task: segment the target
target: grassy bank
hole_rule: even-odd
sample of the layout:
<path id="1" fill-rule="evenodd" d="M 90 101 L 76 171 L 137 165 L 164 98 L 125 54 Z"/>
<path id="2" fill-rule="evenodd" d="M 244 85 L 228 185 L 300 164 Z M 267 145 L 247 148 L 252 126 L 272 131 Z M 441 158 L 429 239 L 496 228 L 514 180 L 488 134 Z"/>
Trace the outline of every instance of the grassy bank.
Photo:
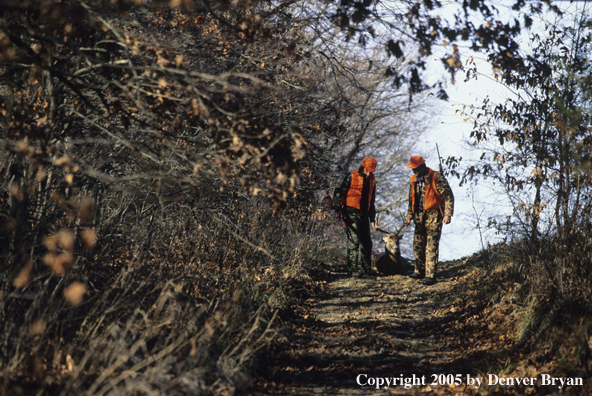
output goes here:
<path id="1" fill-rule="evenodd" d="M 531 377 L 546 373 L 556 377 L 587 379 L 592 371 L 592 335 L 590 331 L 592 325 L 590 240 L 588 234 L 571 234 L 569 241 L 552 238 L 496 245 L 463 260 L 464 266 L 470 271 L 460 292 L 454 299 L 453 308 L 461 313 L 459 330 L 482 348 L 484 342 L 490 350 L 496 351 L 498 360 L 488 363 L 489 370 L 497 375 L 509 377 Z M 586 381 L 583 387 L 573 387 L 562 390 L 571 394 L 589 394 L 592 385 Z M 516 388 L 499 387 L 491 390 L 500 394 L 516 394 Z M 556 386 L 536 388 L 537 394 L 545 394 L 552 389 L 557 390 Z M 470 348 L 466 352 L 477 360 L 480 354 Z M 534 393 L 535 388 L 525 388 Z"/>

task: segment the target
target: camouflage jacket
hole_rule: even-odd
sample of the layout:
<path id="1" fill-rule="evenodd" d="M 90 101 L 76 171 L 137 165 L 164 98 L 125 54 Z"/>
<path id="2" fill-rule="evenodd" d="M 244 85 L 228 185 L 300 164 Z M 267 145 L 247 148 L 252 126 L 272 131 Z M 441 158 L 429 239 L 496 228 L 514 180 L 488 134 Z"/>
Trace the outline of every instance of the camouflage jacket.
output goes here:
<path id="1" fill-rule="evenodd" d="M 454 212 L 454 196 L 452 191 L 445 177 L 438 172 L 435 177 L 436 187 L 438 191 L 442 196 L 444 200 L 443 207 L 444 216 L 448 216 L 452 217 Z M 424 196 L 427 184 L 428 183 L 423 183 L 423 187 L 421 192 L 417 191 L 418 187 L 418 183 L 416 181 L 412 186 L 410 183 L 409 194 L 409 198 L 408 209 L 406 217 L 410 220 L 413 219 L 413 215 L 416 210 L 417 209 L 412 207 L 412 188 L 416 188 L 416 196 Z"/>
<path id="2" fill-rule="evenodd" d="M 340 184 L 336 189 L 334 193 L 333 200 L 333 208 L 336 212 L 341 210 L 341 205 L 340 203 L 343 197 L 346 197 L 350 187 L 352 178 L 350 173 L 348 172 Z M 376 184 L 375 185 L 371 197 L 370 208 L 368 212 L 368 215 L 371 222 L 375 222 L 376 212 L 375 206 Z M 347 211 L 355 211 L 360 212 L 360 210 L 358 209 L 348 207 Z"/>

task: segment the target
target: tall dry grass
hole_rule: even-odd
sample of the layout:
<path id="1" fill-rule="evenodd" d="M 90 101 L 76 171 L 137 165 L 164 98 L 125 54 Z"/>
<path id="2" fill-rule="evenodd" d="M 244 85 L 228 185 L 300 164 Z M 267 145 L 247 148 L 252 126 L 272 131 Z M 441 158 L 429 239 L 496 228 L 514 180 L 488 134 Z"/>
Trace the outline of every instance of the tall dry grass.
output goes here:
<path id="1" fill-rule="evenodd" d="M 278 317 L 289 305 L 295 294 L 305 289 L 310 281 L 309 271 L 325 259 L 323 221 L 312 221 L 307 214 L 275 213 L 254 198 L 246 199 L 227 211 L 215 211 L 195 205 L 169 203 L 165 211 L 128 209 L 123 219 L 120 201 L 110 209 L 105 199 L 103 211 L 112 211 L 113 222 L 98 228 L 92 248 L 85 248 L 83 227 L 64 228 L 55 232 L 55 245 L 45 246 L 38 258 L 4 276 L 4 294 L 0 300 L 0 372 L 5 381 L 0 387 L 0 393 L 15 395 L 149 395 L 230 394 L 249 388 L 259 352 L 275 339 L 281 326 Z M 60 274 L 41 259 L 49 254 L 56 256 L 67 253 L 74 256 Z M 70 252 L 58 238 L 66 230 L 71 240 Z"/>
<path id="2" fill-rule="evenodd" d="M 574 231 L 566 236 L 548 235 L 535 240 L 526 239 L 490 247 L 469 260 L 479 271 L 478 281 L 481 300 L 496 307 L 513 307 L 510 315 L 507 310 L 502 316 L 511 321 L 506 323 L 514 330 L 515 350 L 540 365 L 551 364 L 555 375 L 587 377 L 592 370 L 592 335 L 590 331 L 592 323 L 592 243 L 590 231 L 585 224 L 581 227 L 573 227 Z"/>

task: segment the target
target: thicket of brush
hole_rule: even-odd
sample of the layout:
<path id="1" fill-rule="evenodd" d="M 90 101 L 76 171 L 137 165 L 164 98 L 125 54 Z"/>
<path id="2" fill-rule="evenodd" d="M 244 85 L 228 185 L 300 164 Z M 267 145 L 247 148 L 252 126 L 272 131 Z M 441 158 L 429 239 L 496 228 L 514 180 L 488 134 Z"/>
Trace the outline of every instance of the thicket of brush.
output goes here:
<path id="1" fill-rule="evenodd" d="M 0 10 L 0 76 L 2 131 L 0 143 L 0 377 L 0 395 L 153 395 L 226 394 L 248 386 L 254 357 L 277 335 L 279 313 L 288 307 L 290 299 L 311 287 L 307 267 L 318 265 L 323 259 L 318 204 L 331 176 L 331 143 L 344 134 L 339 100 L 322 94 L 324 84 L 302 77 L 293 43 L 304 35 L 281 10 L 266 2 L 249 2 L 218 11 L 186 5 L 179 8 L 141 6 L 135 2 L 12 2 Z"/>
<path id="2" fill-rule="evenodd" d="M 254 198 L 237 199 L 226 225 L 221 221 L 224 217 L 196 205 L 168 203 L 165 210 L 159 205 L 150 210 L 141 207 L 147 204 L 133 194 L 106 195 L 101 206 L 95 206 L 90 199 L 80 201 L 51 200 L 46 212 L 63 215 L 63 220 L 54 222 L 55 232 L 34 247 L 35 254 L 9 272 L 3 272 L 3 294 L 0 302 L 1 344 L 0 369 L 5 380 L 1 386 L 5 394 L 101 394 L 172 394 L 231 393 L 250 384 L 250 366 L 258 350 L 273 340 L 279 326 L 277 315 L 290 306 L 288 301 L 311 286 L 307 268 L 321 265 L 322 231 L 311 218 L 296 218 L 288 212 L 274 213 L 266 200 Z M 91 210 L 105 218 L 119 219 L 112 226 L 90 236 L 82 212 Z M 5 229 L 0 240 L 4 248 L 19 244 L 12 238 L 16 230 Z"/>

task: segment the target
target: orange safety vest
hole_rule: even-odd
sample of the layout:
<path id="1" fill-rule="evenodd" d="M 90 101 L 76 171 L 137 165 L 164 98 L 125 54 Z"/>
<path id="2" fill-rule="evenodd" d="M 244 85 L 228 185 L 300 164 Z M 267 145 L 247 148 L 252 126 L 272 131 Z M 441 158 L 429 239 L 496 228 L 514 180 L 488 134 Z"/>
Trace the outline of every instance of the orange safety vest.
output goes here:
<path id="1" fill-rule="evenodd" d="M 428 168 L 429 172 L 427 176 L 428 180 L 425 181 L 429 183 L 427 183 L 424 197 L 424 210 L 428 210 L 439 209 L 443 216 L 442 205 L 443 207 L 444 199 L 442 196 L 437 190 L 435 178 L 438 173 Z M 416 175 L 414 174 L 410 179 L 412 195 L 412 208 L 415 208 L 416 193 L 415 192 L 414 184 L 416 181 Z M 431 181 L 428 179 L 431 178 Z"/>
<path id="2" fill-rule="evenodd" d="M 350 187 L 347 194 L 345 198 L 345 202 L 346 206 L 352 207 L 360 210 L 360 206 L 362 195 L 363 184 L 364 178 L 360 175 L 358 170 L 350 172 L 352 177 Z M 370 210 L 371 203 L 372 193 L 374 189 L 375 182 L 375 178 L 372 173 L 369 178 L 370 186 L 369 191 L 368 202 L 368 206 L 367 210 Z M 344 203 L 344 199 L 342 199 L 342 204 Z"/>

